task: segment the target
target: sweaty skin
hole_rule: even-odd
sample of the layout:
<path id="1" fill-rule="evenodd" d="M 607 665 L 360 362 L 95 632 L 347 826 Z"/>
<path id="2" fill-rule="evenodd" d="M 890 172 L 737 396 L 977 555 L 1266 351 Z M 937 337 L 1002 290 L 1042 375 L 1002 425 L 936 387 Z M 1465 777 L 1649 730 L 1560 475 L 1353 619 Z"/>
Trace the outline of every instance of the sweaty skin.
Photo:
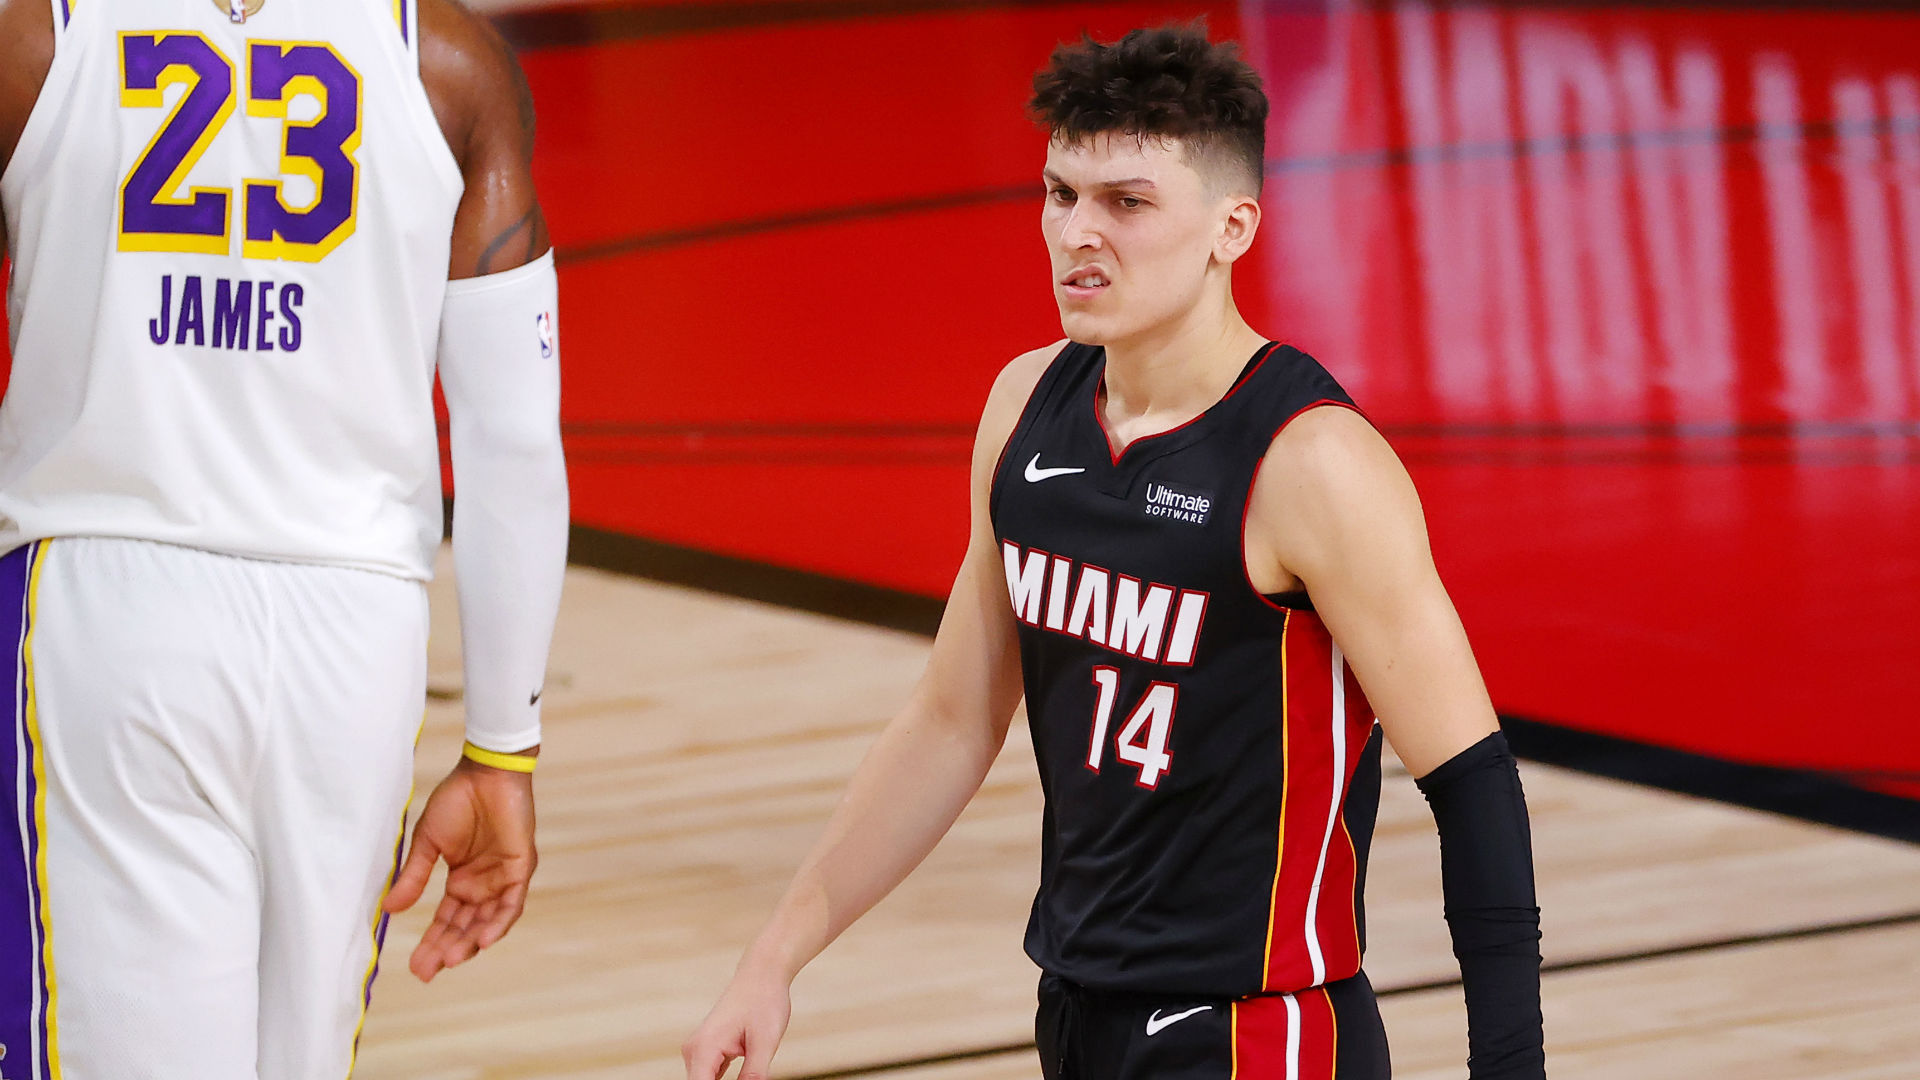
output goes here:
<path id="1" fill-rule="evenodd" d="M 53 60 L 54 42 L 51 4 L 43 0 L 0 0 L 0 174 L 9 162 Z M 0 231 L 0 243 L 4 243 L 5 233 Z"/>
<path id="2" fill-rule="evenodd" d="M 531 174 L 534 121 L 532 96 L 515 57 L 491 25 L 454 0 L 422 0 L 419 9 L 421 76 L 439 124 L 466 183 L 453 225 L 449 279 L 469 278 L 511 269 L 538 258 L 551 246 Z M 410 968 L 423 982 L 504 937 L 524 909 L 527 887 L 537 862 L 531 775 L 491 768 L 464 758 L 433 791 L 421 813 L 407 861 L 384 902 L 386 911 L 404 911 L 420 898 L 437 859 L 449 862 L 446 894 L 410 960 Z M 55 56 L 52 5 L 45 0 L 0 0 L 0 163 L 9 162 Z"/>
<path id="3" fill-rule="evenodd" d="M 989 396 L 972 455 L 970 541 L 921 682 L 857 769 L 844 799 L 713 1009 L 682 1047 L 689 1080 L 717 1080 L 732 1059 L 745 1058 L 739 1080 L 764 1080 L 790 1017 L 790 984 L 799 970 L 920 863 L 978 789 L 1003 742 L 1022 689 L 1017 632 L 988 508 L 993 471 L 1032 390 L 1065 341 L 1018 356 L 1002 370 Z M 1103 415 L 1114 449 L 1189 422 L 1221 398 L 1263 336 L 1246 324 L 1233 302 L 1230 271 L 1257 234 L 1261 211 L 1254 195 L 1204 174 L 1186 159 L 1177 140 L 1117 136 L 1049 147 L 1041 228 L 1052 260 L 1054 293 L 1069 339 L 1108 348 Z M 1398 458 L 1368 422 L 1343 407 L 1310 409 L 1275 438 L 1263 460 L 1243 541 L 1250 584 L 1265 594 L 1306 588 L 1374 705 L 1390 743 L 1418 777 L 1497 730 L 1495 716 L 1454 609 L 1434 571 L 1419 503 Z"/>

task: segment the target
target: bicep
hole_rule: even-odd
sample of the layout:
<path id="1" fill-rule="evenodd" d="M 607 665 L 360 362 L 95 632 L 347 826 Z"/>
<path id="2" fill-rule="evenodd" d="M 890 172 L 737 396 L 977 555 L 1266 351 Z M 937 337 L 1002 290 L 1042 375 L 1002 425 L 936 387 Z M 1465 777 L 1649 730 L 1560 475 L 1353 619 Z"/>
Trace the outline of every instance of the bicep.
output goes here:
<path id="1" fill-rule="evenodd" d="M 986 546 L 972 540 L 949 597 L 917 697 L 924 709 L 941 720 L 968 727 L 979 727 L 996 746 L 1001 742 L 1021 694 L 1018 640 L 998 566 L 997 554 L 990 540 Z"/>
<path id="2" fill-rule="evenodd" d="M 498 148 L 476 154 L 475 160 L 462 163 L 467 184 L 454 220 L 449 277 L 456 280 L 501 272 L 532 262 L 551 246 L 546 223 L 535 193 L 529 158 L 522 160 L 516 153 Z"/>
<path id="3" fill-rule="evenodd" d="M 1360 417 L 1342 411 L 1291 442 L 1284 433 L 1274 452 L 1292 453 L 1291 468 L 1273 472 L 1282 479 L 1258 492 L 1260 520 L 1275 532 L 1277 555 L 1304 583 L 1318 613 L 1349 661 L 1395 750 L 1415 776 L 1423 775 L 1496 729 L 1495 715 L 1460 620 L 1434 566 L 1419 500 L 1408 475 L 1383 439 Z"/>
<path id="4" fill-rule="evenodd" d="M 532 262 L 549 248 L 550 240 L 532 176 L 535 118 L 532 94 L 513 51 L 490 24 L 457 4 L 430 0 L 422 5 L 422 77 L 444 134 L 462 173 L 464 189 L 453 224 L 449 277 L 457 280 L 501 272 Z"/>
<path id="5" fill-rule="evenodd" d="M 1006 587 L 1004 565 L 990 511 L 993 476 L 1033 386 L 1058 345 L 1021 356 L 1003 370 L 991 393 L 975 439 L 970 474 L 970 524 L 967 551 L 949 597 L 921 688 L 921 699 L 926 708 L 957 721 L 986 724 L 996 742 L 1001 741 L 1022 693 L 1019 641 Z"/>

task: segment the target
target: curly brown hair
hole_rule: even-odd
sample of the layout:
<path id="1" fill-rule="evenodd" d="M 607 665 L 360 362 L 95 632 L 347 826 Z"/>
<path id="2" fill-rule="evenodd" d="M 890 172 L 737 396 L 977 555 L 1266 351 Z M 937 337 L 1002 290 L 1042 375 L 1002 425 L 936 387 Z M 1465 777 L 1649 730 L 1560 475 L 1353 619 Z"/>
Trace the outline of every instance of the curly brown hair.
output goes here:
<path id="1" fill-rule="evenodd" d="M 1269 106 L 1259 74 L 1242 58 L 1234 42 L 1209 42 L 1204 21 L 1132 30 L 1116 43 L 1104 44 L 1090 38 L 1055 48 L 1048 65 L 1034 76 L 1030 113 L 1056 139 L 1070 144 L 1108 133 L 1179 140 L 1195 167 L 1217 165 L 1214 178 L 1260 191 L 1264 172 L 1265 127 Z"/>

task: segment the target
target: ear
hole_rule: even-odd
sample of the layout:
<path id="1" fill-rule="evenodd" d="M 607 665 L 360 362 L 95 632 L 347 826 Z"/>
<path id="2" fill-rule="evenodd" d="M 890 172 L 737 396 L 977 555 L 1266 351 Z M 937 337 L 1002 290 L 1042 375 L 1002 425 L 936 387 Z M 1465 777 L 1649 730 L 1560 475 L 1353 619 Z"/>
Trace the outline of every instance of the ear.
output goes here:
<path id="1" fill-rule="evenodd" d="M 1257 200 L 1248 194 L 1224 200 L 1226 213 L 1216 237 L 1213 255 L 1220 264 L 1231 265 L 1248 251 L 1257 233 L 1261 217 L 1261 209 Z"/>

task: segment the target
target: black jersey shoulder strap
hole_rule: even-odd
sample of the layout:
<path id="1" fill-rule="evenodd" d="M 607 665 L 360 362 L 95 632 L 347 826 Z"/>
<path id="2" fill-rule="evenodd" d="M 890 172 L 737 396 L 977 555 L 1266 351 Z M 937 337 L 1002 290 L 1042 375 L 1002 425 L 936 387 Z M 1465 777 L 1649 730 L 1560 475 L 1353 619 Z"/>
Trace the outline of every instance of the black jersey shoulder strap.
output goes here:
<path id="1" fill-rule="evenodd" d="M 1360 411 L 1351 397 L 1332 375 L 1313 357 L 1290 345 L 1280 344 L 1268 351 L 1254 370 L 1248 373 L 1233 396 L 1239 412 L 1232 429 L 1245 441 L 1244 449 L 1262 458 L 1275 437 L 1294 418 L 1317 405 L 1330 404 Z"/>
<path id="2" fill-rule="evenodd" d="M 1021 453 L 1036 428 L 1060 409 L 1071 388 L 1082 384 L 1105 354 L 1100 347 L 1068 342 L 1049 365 L 1030 393 L 1021 415 L 1002 450 L 994 471 L 989 504 L 990 516 L 997 513 L 999 491 L 1007 469 L 1020 469 Z"/>

